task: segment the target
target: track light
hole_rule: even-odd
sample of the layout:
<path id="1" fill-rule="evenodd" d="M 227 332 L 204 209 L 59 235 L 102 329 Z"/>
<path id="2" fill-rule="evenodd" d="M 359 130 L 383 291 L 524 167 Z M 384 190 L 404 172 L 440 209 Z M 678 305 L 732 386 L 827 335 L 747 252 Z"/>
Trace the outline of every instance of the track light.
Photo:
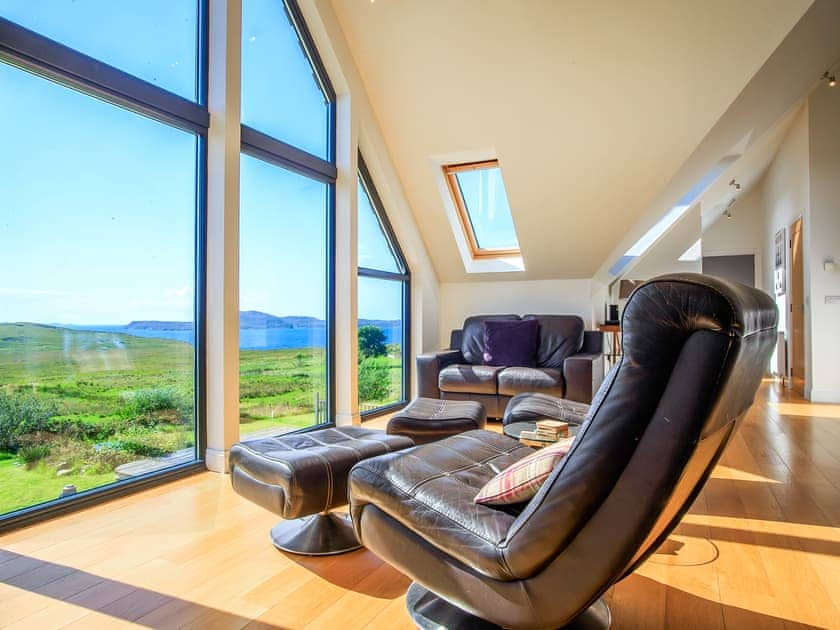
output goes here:
<path id="1" fill-rule="evenodd" d="M 822 79 L 826 81 L 829 87 L 835 87 L 837 84 L 836 76 L 827 71 L 823 74 Z"/>
<path id="2" fill-rule="evenodd" d="M 733 215 L 732 214 L 731 209 L 734 204 L 735 204 L 736 200 L 734 196 L 727 204 L 723 214 L 727 219 L 731 219 Z"/>
<path id="3" fill-rule="evenodd" d="M 733 178 L 729 183 L 729 185 L 734 187 L 736 190 L 740 190 L 741 189 L 741 185 Z"/>

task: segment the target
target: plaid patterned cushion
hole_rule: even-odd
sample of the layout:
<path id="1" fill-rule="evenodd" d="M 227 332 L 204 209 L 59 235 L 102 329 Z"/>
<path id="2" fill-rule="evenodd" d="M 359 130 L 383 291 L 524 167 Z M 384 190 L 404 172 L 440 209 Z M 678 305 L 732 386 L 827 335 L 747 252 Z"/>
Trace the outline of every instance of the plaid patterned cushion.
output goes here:
<path id="1" fill-rule="evenodd" d="M 557 464 L 570 450 L 574 437 L 559 439 L 559 441 L 533 453 L 518 461 L 499 473 L 486 483 L 474 499 L 475 503 L 490 505 L 502 505 L 520 503 L 531 499 L 536 493 Z"/>

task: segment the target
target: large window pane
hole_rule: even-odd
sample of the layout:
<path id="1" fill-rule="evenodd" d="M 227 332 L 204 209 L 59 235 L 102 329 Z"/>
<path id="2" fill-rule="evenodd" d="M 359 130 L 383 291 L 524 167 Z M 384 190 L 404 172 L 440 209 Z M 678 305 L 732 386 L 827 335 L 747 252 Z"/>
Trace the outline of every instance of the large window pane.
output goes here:
<path id="1" fill-rule="evenodd" d="M 301 176 L 244 154 L 241 163 L 240 250 L 240 403 L 241 431 L 242 435 L 274 434 L 328 421 L 326 396 L 327 286 L 327 185 Z"/>
<path id="2" fill-rule="evenodd" d="M 0 153 L 0 514 L 38 503 L 195 459 L 194 370 L 194 294 L 196 137 L 0 63 L 0 133 L 4 148 Z"/>
<path id="3" fill-rule="evenodd" d="M 358 374 L 360 411 L 363 413 L 404 399 L 403 390 L 403 350 L 402 346 L 403 332 L 403 282 L 369 277 L 358 277 L 358 290 L 359 370 Z"/>
<path id="4" fill-rule="evenodd" d="M 191 100 L 197 100 L 197 0 L 1 0 L 0 5 L 0 16 L 85 54 Z"/>
<path id="5" fill-rule="evenodd" d="M 301 45 L 286 13 L 282 0 L 243 0 L 242 49 L 242 123 L 275 138 L 326 159 L 328 151 L 329 111 L 325 96 L 320 87 L 308 59 L 301 52 Z"/>

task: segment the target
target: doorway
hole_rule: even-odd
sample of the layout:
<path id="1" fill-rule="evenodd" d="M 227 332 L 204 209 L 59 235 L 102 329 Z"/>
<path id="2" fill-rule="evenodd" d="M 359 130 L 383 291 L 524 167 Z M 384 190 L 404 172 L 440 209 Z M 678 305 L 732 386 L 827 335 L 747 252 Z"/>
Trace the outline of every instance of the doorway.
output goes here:
<path id="1" fill-rule="evenodd" d="M 805 370 L 804 315 L 804 273 L 802 242 L 802 218 L 798 218 L 790 227 L 790 280 L 789 303 L 789 341 L 791 386 L 797 392 L 804 395 Z"/>

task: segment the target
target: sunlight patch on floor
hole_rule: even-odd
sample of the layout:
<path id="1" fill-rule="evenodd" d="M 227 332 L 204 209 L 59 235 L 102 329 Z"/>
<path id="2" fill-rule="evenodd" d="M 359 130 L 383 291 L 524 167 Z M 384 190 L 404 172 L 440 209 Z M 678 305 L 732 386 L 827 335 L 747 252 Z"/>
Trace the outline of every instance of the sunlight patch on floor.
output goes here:
<path id="1" fill-rule="evenodd" d="M 840 542 L 840 528 L 800 523 L 726 516 L 695 514 L 688 513 L 684 516 L 681 522 L 696 525 L 708 526 L 712 528 L 723 528 L 783 536 L 788 536 L 792 538 L 806 538 L 830 542 Z"/>
<path id="2" fill-rule="evenodd" d="M 798 403 L 786 402 L 768 402 L 769 407 L 780 414 L 790 416 L 840 419 L 840 405 L 832 404 Z"/>
<path id="3" fill-rule="evenodd" d="M 717 479 L 756 482 L 777 484 L 783 482 L 760 475 L 720 464 L 715 467 L 710 477 Z"/>

